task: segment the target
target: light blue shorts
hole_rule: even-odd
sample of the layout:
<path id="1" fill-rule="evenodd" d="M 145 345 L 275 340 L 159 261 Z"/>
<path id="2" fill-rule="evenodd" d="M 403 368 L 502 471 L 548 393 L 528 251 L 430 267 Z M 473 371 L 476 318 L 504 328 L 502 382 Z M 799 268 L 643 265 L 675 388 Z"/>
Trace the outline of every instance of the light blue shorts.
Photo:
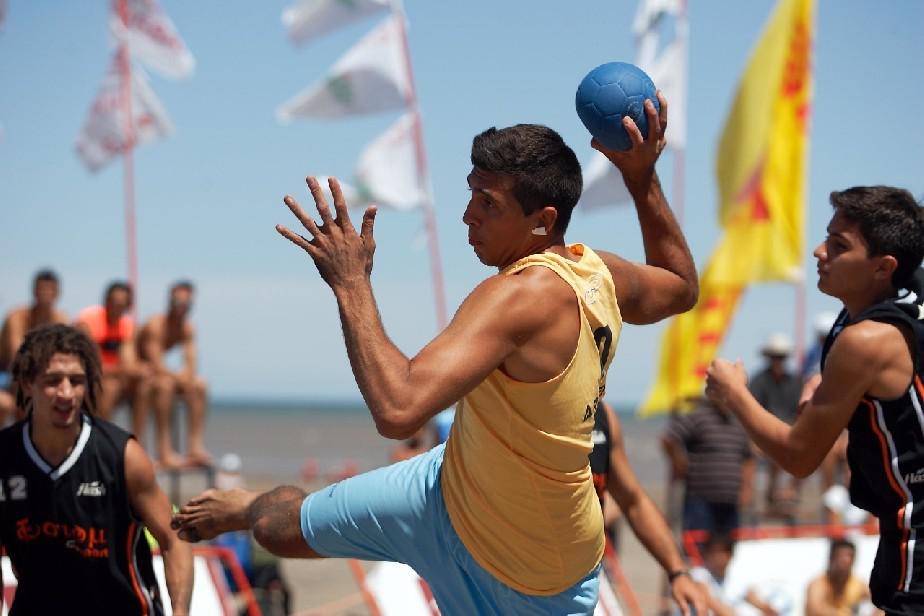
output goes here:
<path id="1" fill-rule="evenodd" d="M 399 562 L 409 565 L 427 582 L 444 616 L 499 615 L 573 615 L 592 614 L 597 600 L 599 580 L 599 565 L 575 585 L 559 594 L 550 596 L 528 595 L 517 591 L 499 581 L 473 559 L 453 528 L 444 505 L 440 481 L 444 447 L 440 445 L 417 457 L 347 479 L 308 496 L 302 503 L 300 519 L 302 533 L 310 547 L 321 556 Z"/>

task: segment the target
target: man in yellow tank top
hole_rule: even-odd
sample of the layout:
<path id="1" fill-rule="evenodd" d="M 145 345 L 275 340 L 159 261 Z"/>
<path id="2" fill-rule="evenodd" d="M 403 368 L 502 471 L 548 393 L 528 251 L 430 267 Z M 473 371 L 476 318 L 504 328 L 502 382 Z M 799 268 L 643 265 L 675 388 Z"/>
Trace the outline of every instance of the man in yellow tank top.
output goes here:
<path id="1" fill-rule="evenodd" d="M 627 119 L 634 145 L 627 153 L 599 148 L 621 171 L 637 208 L 647 263 L 632 263 L 616 255 L 565 242 L 564 235 L 583 185 L 575 153 L 549 127 L 529 125 L 487 130 L 473 139 L 469 202 L 462 217 L 476 257 L 499 272 L 476 287 L 463 302 L 448 327 L 413 358 L 406 357 L 386 336 L 371 287 L 375 207 L 366 211 L 358 234 L 352 225 L 337 180 L 329 180 L 335 208 L 332 213 L 315 178 L 307 178 L 320 218 L 315 221 L 288 195 L 284 201 L 309 234 L 307 238 L 279 225 L 279 233 L 308 252 L 338 301 L 349 358 L 359 386 L 380 433 L 389 438 L 406 439 L 444 408 L 457 404 L 456 420 L 446 444 L 406 461 L 351 478 L 307 497 L 299 488 L 283 487 L 261 495 L 239 491 L 206 493 L 189 502 L 174 520 L 183 537 L 194 540 L 236 529 L 252 529 L 257 540 L 279 556 L 343 557 L 407 562 L 428 582 L 443 614 L 590 614 L 596 602 L 599 565 L 604 545 L 602 518 L 588 463 L 595 413 L 623 323 L 649 324 L 692 307 L 698 294 L 696 272 L 687 245 L 662 193 L 653 167 L 663 148 L 667 103 L 660 97 L 661 113 L 647 100 L 648 139 Z M 674 594 L 686 614 L 689 602 L 704 607 L 655 508 L 633 488 L 619 497 L 629 504 L 636 532 L 662 564 L 673 572 Z"/>

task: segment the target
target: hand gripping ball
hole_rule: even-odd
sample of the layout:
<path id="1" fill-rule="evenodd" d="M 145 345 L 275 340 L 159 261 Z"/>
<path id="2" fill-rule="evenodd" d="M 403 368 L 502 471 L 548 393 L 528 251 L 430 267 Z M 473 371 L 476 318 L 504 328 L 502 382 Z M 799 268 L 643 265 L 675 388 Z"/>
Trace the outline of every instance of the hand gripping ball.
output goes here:
<path id="1" fill-rule="evenodd" d="M 576 93 L 576 109 L 579 117 L 590 133 L 606 148 L 618 150 L 630 150 L 632 145 L 630 138 L 622 123 L 622 118 L 627 115 L 633 119 L 645 139 L 648 135 L 648 124 L 644 109 L 644 99 L 651 99 L 657 111 L 661 111 L 656 95 L 656 88 L 650 77 L 636 65 L 620 62 L 613 62 L 600 65 L 589 72 L 580 83 Z"/>

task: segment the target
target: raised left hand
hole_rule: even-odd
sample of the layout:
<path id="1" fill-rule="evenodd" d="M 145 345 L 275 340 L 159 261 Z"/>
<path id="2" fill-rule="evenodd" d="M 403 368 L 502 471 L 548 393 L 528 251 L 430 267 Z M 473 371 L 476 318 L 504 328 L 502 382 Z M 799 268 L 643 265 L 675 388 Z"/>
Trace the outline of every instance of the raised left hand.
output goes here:
<path id="1" fill-rule="evenodd" d="M 276 225 L 276 230 L 284 237 L 303 249 L 310 255 L 323 279 L 333 288 L 348 285 L 353 282 L 367 280 L 372 270 L 375 245 L 373 230 L 376 209 L 373 205 L 364 212 L 360 233 L 356 232 L 349 217 L 339 182 L 331 176 L 328 181 L 334 203 L 336 218 L 332 217 L 326 199 L 316 178 L 308 177 L 306 181 L 315 203 L 321 222 L 320 227 L 300 206 L 293 197 L 286 195 L 284 202 L 310 235 L 310 239 L 292 231 L 283 225 Z"/>

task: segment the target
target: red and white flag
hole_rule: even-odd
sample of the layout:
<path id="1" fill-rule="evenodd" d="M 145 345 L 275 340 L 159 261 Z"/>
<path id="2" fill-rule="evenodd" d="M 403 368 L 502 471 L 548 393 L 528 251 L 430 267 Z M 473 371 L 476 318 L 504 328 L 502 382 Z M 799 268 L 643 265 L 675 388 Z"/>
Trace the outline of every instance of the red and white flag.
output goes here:
<path id="1" fill-rule="evenodd" d="M 186 78 L 192 75 L 195 65 L 195 60 L 178 33 L 172 21 L 161 8 L 156 0 L 112 0 L 110 20 L 110 26 L 117 41 L 126 43 L 132 56 L 163 76 L 175 79 Z"/>
<path id="2" fill-rule="evenodd" d="M 399 16 L 391 16 L 371 31 L 359 41 L 333 65 L 326 78 L 311 86 L 282 105 L 277 110 L 277 118 L 284 123 L 298 117 L 323 118 L 327 119 L 399 109 L 406 106 L 410 90 L 410 79 L 408 73 L 408 61 L 405 55 Z"/>
<path id="3" fill-rule="evenodd" d="M 677 150 L 683 150 L 686 142 L 686 118 L 688 25 L 686 13 L 686 0 L 640 0 L 633 26 L 636 37 L 636 64 L 648 73 L 657 87 L 662 91 L 670 106 L 669 123 L 666 136 L 668 147 Z M 619 172 L 602 154 L 595 152 L 584 173 L 584 189 L 580 202 L 585 210 L 629 203 L 631 198 Z"/>
<path id="4" fill-rule="evenodd" d="M 172 133 L 173 127 L 162 105 L 150 87 L 141 69 L 136 67 L 132 70 L 130 106 L 133 121 L 129 133 L 126 118 L 126 106 L 124 102 L 119 56 L 116 55 L 94 100 L 76 144 L 77 153 L 91 172 L 96 172 L 129 147 L 153 141 Z"/>
<path id="5" fill-rule="evenodd" d="M 282 14 L 282 21 L 287 30 L 290 41 L 296 45 L 301 45 L 339 28 L 368 17 L 386 12 L 391 8 L 391 0 L 301 0 L 285 9 Z"/>

